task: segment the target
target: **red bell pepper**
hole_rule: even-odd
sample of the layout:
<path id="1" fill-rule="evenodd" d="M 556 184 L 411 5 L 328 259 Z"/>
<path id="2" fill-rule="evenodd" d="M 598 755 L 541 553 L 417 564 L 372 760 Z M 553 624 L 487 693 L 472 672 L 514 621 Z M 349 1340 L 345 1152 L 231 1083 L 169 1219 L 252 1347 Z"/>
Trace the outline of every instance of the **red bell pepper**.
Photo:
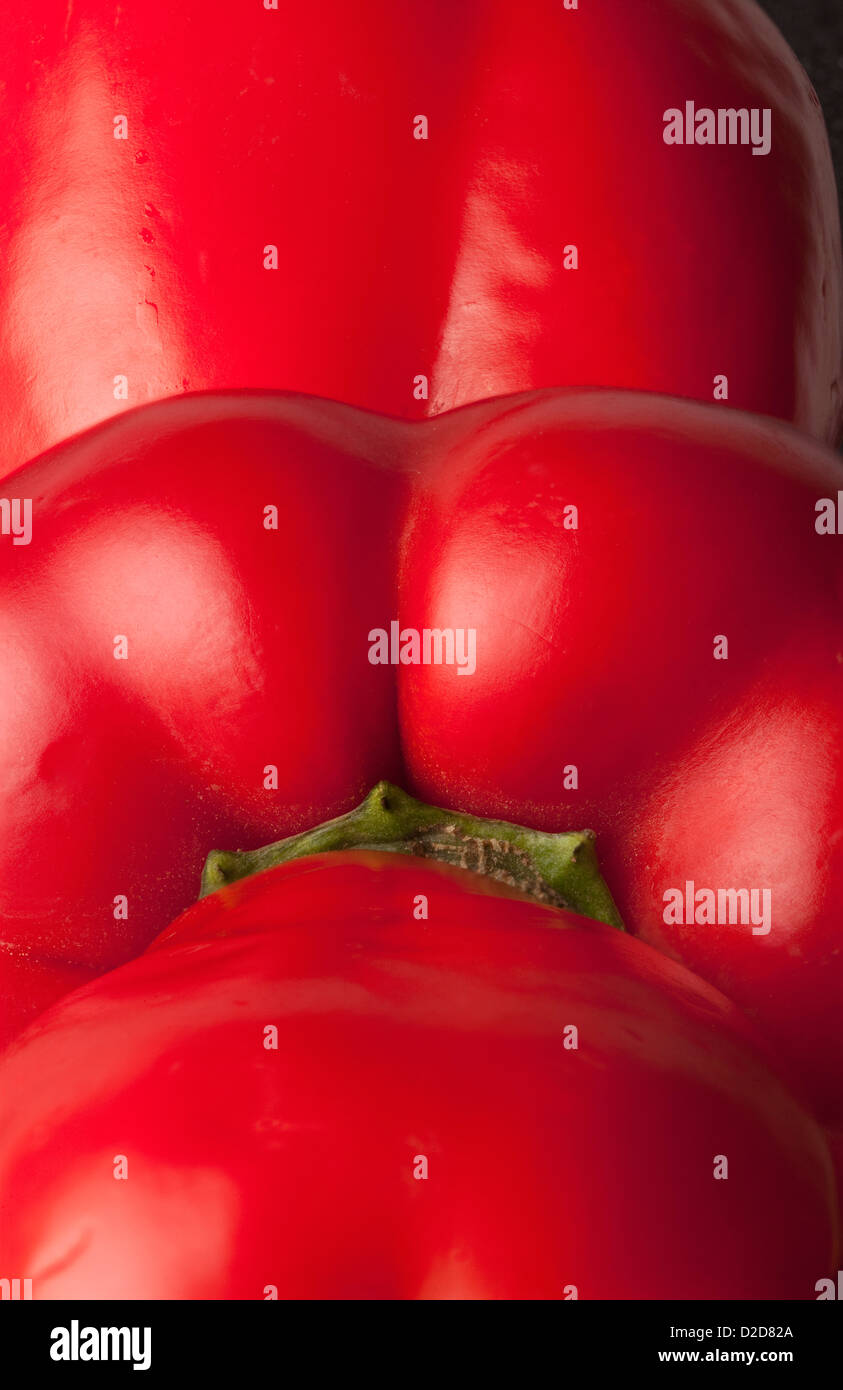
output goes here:
<path id="1" fill-rule="evenodd" d="M 607 877 L 629 928 L 692 965 L 767 1027 L 828 1121 L 843 1111 L 840 928 L 843 903 L 843 563 L 839 535 L 843 466 L 834 455 L 775 422 L 655 396 L 593 391 L 535 393 L 469 407 L 425 424 L 392 421 L 329 402 L 264 393 L 182 398 L 121 417 L 44 456 L 9 480 L 13 498 L 33 500 L 30 544 L 5 534 L 0 589 L 0 724 L 5 742 L 0 768 L 0 963 L 6 963 L 6 1037 L 42 1003 L 20 986 L 20 954 L 94 973 L 128 961 L 190 903 L 209 849 L 252 848 L 346 810 L 381 776 L 403 781 L 436 803 L 550 829 L 594 828 Z"/>
<path id="2" fill-rule="evenodd" d="M 0 25 L 0 433 L 5 471 L 125 407 L 190 390 L 265 387 L 300 390 L 415 419 L 477 399 L 538 387 L 589 384 L 662 391 L 783 417 L 822 437 L 835 438 L 841 419 L 841 261 L 836 191 L 822 116 L 808 79 L 775 27 L 750 0 L 602 0 L 572 9 L 560 0 L 431 0 L 403 7 L 392 0 L 335 0 L 270 8 L 256 0 L 149 0 L 117 7 L 110 0 L 5 0 Z M 708 110 L 725 144 L 666 143 L 664 138 L 708 138 Z"/>
<path id="3" fill-rule="evenodd" d="M 212 893 L 169 928 L 142 957 L 63 999 L 0 1065 L 0 1268 L 26 1272 L 35 1298 L 727 1298 L 812 1299 L 836 1262 L 836 1203 L 828 1151 L 816 1125 L 783 1088 L 750 1026 L 733 1005 L 671 960 L 625 934 L 438 859 L 470 861 L 545 894 L 599 890 L 582 836 L 556 850 L 547 837 L 422 809 L 383 784 L 352 817 L 268 854 L 281 865 Z M 207 885 L 250 872 L 255 859 L 218 855 L 209 864 Z M 368 841 L 392 851 L 341 849 Z"/>

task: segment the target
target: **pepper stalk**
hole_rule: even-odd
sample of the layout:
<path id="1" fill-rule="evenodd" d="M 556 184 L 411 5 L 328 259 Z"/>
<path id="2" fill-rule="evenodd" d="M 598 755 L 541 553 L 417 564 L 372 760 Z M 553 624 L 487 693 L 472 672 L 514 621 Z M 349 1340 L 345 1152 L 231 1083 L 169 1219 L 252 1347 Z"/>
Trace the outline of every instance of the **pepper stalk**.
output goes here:
<path id="1" fill-rule="evenodd" d="M 457 866 L 514 887 L 538 901 L 623 929 L 623 922 L 599 870 L 593 831 L 544 832 L 507 822 L 478 817 L 425 804 L 388 781 L 380 781 L 357 808 L 310 830 L 254 850 L 210 852 L 202 873 L 200 898 L 232 883 L 293 860 L 331 851 L 366 849 L 422 857 Z"/>

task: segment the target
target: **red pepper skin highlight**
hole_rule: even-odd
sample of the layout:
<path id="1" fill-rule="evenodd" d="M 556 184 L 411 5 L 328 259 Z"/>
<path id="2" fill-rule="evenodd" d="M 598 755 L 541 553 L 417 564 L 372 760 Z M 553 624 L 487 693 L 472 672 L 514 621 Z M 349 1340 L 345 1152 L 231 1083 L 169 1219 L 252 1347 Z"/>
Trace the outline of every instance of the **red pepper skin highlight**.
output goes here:
<path id="1" fill-rule="evenodd" d="M 717 377 L 728 377 L 728 406 L 779 416 L 824 439 L 836 438 L 841 420 L 841 259 L 836 189 L 822 114 L 809 80 L 777 29 L 750 0 L 602 0 L 567 11 L 560 0 L 429 0 L 410 6 L 375 0 L 264 8 L 258 0 L 145 0 L 116 10 L 112 0 L 5 0 L 0 21 L 0 430 L 6 471 L 114 413 L 184 391 L 241 388 L 295 389 L 411 419 L 483 398 L 540 387 L 591 385 L 644 389 L 712 401 Z M 771 112 L 770 152 L 754 156 L 751 145 L 666 145 L 664 112 L 699 108 Z"/>
<path id="2" fill-rule="evenodd" d="M 784 1089 L 742 1013 L 682 967 L 618 930 L 539 903 L 461 869 L 390 853 L 355 850 L 301 859 L 222 889 L 189 909 L 142 957 L 63 999 L 0 1063 L 0 1264 L 32 1271 L 34 1298 L 278 1298 L 501 1299 L 654 1298 L 814 1299 L 816 1280 L 836 1265 L 836 1209 L 829 1155 L 817 1126 Z M 728 1159 L 728 1180 L 714 1178 L 720 1155 Z M 114 1180 L 116 1161 L 127 1164 L 127 1181 Z"/>

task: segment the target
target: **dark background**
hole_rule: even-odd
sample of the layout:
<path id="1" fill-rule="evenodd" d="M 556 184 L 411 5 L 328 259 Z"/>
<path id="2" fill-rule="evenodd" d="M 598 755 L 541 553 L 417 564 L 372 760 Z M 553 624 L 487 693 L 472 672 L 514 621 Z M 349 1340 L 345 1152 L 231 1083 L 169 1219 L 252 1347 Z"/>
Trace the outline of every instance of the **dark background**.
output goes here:
<path id="1" fill-rule="evenodd" d="M 810 76 L 822 106 L 829 134 L 839 191 L 843 188 L 843 0 L 759 0 L 761 6 L 778 26 Z"/>

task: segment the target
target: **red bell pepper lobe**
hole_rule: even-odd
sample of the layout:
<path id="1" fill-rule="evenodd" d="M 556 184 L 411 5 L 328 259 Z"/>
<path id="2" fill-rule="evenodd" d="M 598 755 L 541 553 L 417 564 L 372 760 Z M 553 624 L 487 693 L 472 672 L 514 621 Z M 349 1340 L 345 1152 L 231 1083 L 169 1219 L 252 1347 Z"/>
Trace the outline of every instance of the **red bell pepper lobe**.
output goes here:
<path id="1" fill-rule="evenodd" d="M 63 999 L 0 1063 L 0 1268 L 30 1272 L 35 1299 L 813 1299 L 835 1260 L 837 1214 L 830 1158 L 820 1129 L 787 1091 L 741 1011 L 687 970 L 615 928 L 530 899 L 517 888 L 417 854 L 399 841 L 391 850 L 331 851 L 288 862 L 212 893 L 173 924 L 143 956 Z M 500 854 L 500 837 L 518 828 L 495 826 L 489 853 Z"/>
<path id="2" fill-rule="evenodd" d="M 822 115 L 806 75 L 778 31 L 751 0 L 656 0 L 566 4 L 561 0 L 425 0 L 405 6 L 386 0 L 272 6 L 259 0 L 148 0 L 116 9 L 111 0 L 5 0 L 0 21 L 0 252 L 0 434 L 4 472 L 117 411 L 185 391 L 255 387 L 299 390 L 417 419 L 478 399 L 537 387 L 598 385 L 666 392 L 783 417 L 819 437 L 834 438 L 840 424 L 841 274 L 837 197 Z"/>

